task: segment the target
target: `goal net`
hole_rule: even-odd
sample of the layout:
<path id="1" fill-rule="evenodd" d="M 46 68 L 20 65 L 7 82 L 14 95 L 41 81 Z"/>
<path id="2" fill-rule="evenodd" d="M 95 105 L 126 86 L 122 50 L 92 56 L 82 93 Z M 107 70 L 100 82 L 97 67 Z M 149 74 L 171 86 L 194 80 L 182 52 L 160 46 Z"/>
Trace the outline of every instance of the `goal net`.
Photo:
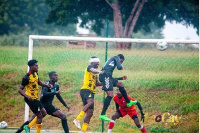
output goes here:
<path id="1" fill-rule="evenodd" d="M 195 40 L 171 40 L 149 39 L 137 39 L 115 38 L 81 37 L 46 36 L 31 35 L 29 38 L 29 49 L 28 60 L 37 58 L 39 66 L 39 76 L 41 81 L 46 81 L 49 79 L 48 74 L 51 71 L 56 71 L 58 75 L 58 82 L 62 91 L 61 95 L 65 101 L 72 109 L 68 112 L 67 109 L 55 98 L 53 104 L 66 114 L 70 130 L 77 130 L 72 122 L 82 109 L 83 105 L 79 93 L 83 83 L 84 70 L 89 64 L 90 57 L 97 56 L 101 61 L 98 69 L 100 70 L 107 59 L 118 54 L 122 54 L 125 56 L 125 60 L 123 64 L 124 70 L 114 70 L 113 77 L 119 77 L 125 75 L 129 78 L 122 81 L 129 96 L 140 102 L 145 113 L 145 120 L 140 122 L 149 132 L 158 131 L 184 131 L 185 126 L 186 124 L 190 126 L 198 124 L 198 121 L 193 121 L 194 116 L 198 116 L 199 102 L 199 42 Z M 108 121 L 103 123 L 98 118 L 102 110 L 104 93 L 100 87 L 96 87 L 94 114 L 89 124 L 88 131 L 101 132 L 103 127 L 105 132 L 107 131 Z M 138 128 L 130 118 L 128 115 L 118 120 L 117 119 L 113 132 L 139 132 Z M 44 117 L 43 126 L 44 129 L 62 129 L 59 119 L 54 118 L 51 116 Z M 106 113 L 110 119 L 115 112 L 115 105 L 113 100 Z M 129 43 L 131 47 L 128 49 L 116 49 L 116 42 L 121 43 Z M 156 45 L 160 41 L 164 41 L 168 44 L 166 49 L 162 51 L 157 48 Z M 29 118 L 31 114 L 28 110 L 28 106 L 26 106 L 25 115 L 25 119 Z M 136 105 L 139 120 L 140 118 L 140 111 Z M 114 95 L 116 90 L 114 87 Z"/>

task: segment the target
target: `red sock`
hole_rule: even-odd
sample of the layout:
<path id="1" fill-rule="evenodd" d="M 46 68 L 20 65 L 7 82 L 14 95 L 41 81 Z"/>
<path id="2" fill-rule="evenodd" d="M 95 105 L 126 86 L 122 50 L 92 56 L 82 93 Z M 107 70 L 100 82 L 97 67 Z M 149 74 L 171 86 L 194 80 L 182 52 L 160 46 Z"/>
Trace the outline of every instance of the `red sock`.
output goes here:
<path id="1" fill-rule="evenodd" d="M 143 127 L 141 128 L 143 129 L 140 129 L 142 133 L 147 133 L 146 129 Z"/>
<path id="2" fill-rule="evenodd" d="M 115 121 L 113 120 L 112 119 L 109 123 L 108 129 L 113 129 Z"/>

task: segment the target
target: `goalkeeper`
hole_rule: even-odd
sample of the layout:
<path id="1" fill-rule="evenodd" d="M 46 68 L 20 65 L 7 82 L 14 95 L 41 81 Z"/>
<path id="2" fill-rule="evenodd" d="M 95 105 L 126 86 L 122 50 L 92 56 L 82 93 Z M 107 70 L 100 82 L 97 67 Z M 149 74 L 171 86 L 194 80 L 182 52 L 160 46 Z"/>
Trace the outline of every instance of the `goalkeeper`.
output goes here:
<path id="1" fill-rule="evenodd" d="M 121 118 L 119 117 L 123 117 L 128 114 L 133 120 L 136 125 L 141 131 L 143 133 L 147 133 L 146 129 L 140 124 L 137 114 L 136 110 L 134 105 L 130 106 L 132 107 L 127 107 L 126 102 L 124 98 L 118 88 L 117 87 L 116 92 L 117 95 L 113 98 L 115 102 L 116 106 L 116 111 L 114 115 L 112 117 L 109 123 L 108 129 L 108 133 L 111 133 L 115 123 L 115 120 Z M 144 115 L 142 107 L 140 103 L 138 101 L 136 104 L 138 107 L 141 113 L 141 120 L 144 122 L 145 115 Z M 129 99 L 135 101 L 134 99 L 128 96 Z"/>

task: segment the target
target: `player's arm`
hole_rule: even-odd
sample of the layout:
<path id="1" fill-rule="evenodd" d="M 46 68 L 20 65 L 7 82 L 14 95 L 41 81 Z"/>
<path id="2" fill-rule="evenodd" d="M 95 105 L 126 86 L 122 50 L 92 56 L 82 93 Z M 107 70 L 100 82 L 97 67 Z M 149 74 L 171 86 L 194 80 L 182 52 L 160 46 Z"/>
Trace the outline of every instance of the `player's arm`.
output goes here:
<path id="1" fill-rule="evenodd" d="M 100 81 L 99 83 L 97 76 L 96 79 L 97 77 L 96 82 L 96 86 L 102 86 L 103 85 Z"/>
<path id="2" fill-rule="evenodd" d="M 65 102 L 59 92 L 57 95 L 56 93 L 56 96 L 61 103 L 67 108 L 68 108 L 69 111 L 70 108 Z"/>
<path id="3" fill-rule="evenodd" d="M 127 78 L 127 76 L 121 76 L 123 77 L 116 78 L 114 79 L 121 80 L 126 80 Z"/>
<path id="4" fill-rule="evenodd" d="M 43 87 L 53 88 L 53 85 L 51 84 L 46 84 L 44 83 L 40 80 L 38 80 L 38 84 Z"/>
<path id="5" fill-rule="evenodd" d="M 95 74 L 103 74 L 104 72 L 105 71 L 101 71 L 94 68 L 90 68 L 89 71 Z"/>
<path id="6" fill-rule="evenodd" d="M 56 94 L 56 92 L 48 92 L 48 88 L 46 87 L 42 87 L 42 96 L 52 96 Z"/>
<path id="7" fill-rule="evenodd" d="M 56 89 L 57 87 L 56 96 L 61 103 L 67 108 L 68 108 L 68 112 L 70 109 L 70 108 L 65 102 L 60 94 L 61 94 L 61 91 L 59 91 L 59 84 L 58 86 L 57 84 Z"/>
<path id="8" fill-rule="evenodd" d="M 122 70 L 123 68 L 121 62 L 120 64 L 120 60 L 118 56 L 113 57 L 115 58 L 116 64 L 118 70 Z"/>
<path id="9" fill-rule="evenodd" d="M 97 81 L 96 84 L 96 86 L 102 86 L 103 84 L 101 82 Z"/>
<path id="10" fill-rule="evenodd" d="M 137 101 L 136 105 L 137 105 L 141 113 L 143 113 L 143 109 L 140 103 L 140 102 Z"/>
<path id="11" fill-rule="evenodd" d="M 23 92 L 24 86 L 22 85 L 21 84 L 18 90 L 19 93 L 26 98 L 31 100 L 32 98 L 30 96 L 26 95 L 24 91 Z"/>
<path id="12" fill-rule="evenodd" d="M 141 120 L 144 122 L 145 115 L 143 111 L 143 109 L 140 103 L 140 102 L 137 101 L 136 105 L 137 105 L 141 113 Z"/>
<path id="13" fill-rule="evenodd" d="M 24 91 L 22 90 L 24 89 L 27 84 L 28 86 L 29 81 L 25 76 L 22 80 L 22 82 L 18 90 L 19 93 L 26 98 L 31 101 L 33 100 L 30 96 L 26 95 Z"/>

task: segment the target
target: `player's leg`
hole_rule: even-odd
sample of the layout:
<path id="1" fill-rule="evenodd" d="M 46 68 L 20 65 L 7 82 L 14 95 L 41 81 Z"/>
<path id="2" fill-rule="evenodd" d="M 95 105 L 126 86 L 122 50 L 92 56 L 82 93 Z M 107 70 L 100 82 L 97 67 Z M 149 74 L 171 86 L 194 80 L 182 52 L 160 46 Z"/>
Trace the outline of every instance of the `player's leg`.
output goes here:
<path id="1" fill-rule="evenodd" d="M 35 123 L 37 123 L 36 125 L 36 129 L 37 127 L 37 125 L 38 124 L 40 124 L 41 126 L 42 118 L 42 114 L 40 110 L 38 110 L 38 108 L 42 109 L 40 108 L 43 107 L 41 103 L 39 102 L 41 101 L 36 100 L 30 101 L 26 98 L 24 99 L 27 104 L 28 104 L 30 108 L 33 113 L 34 114 L 35 114 L 37 118 L 35 118 L 33 120 L 34 122 L 35 120 L 36 119 L 37 122 Z M 24 129 L 26 133 L 30 133 L 30 129 L 27 124 L 26 126 L 25 124 Z"/>
<path id="2" fill-rule="evenodd" d="M 31 120 L 29 124 L 24 126 L 25 131 L 29 131 L 28 130 L 30 131 L 30 128 L 34 125 L 35 125 L 37 120 L 37 116 L 35 114 L 33 115 L 34 117 L 32 120 L 32 122 Z"/>
<path id="3" fill-rule="evenodd" d="M 130 113 L 129 114 L 129 115 L 133 120 L 136 126 L 140 129 L 142 133 L 147 133 L 146 129 L 140 124 L 136 111 L 137 110 L 133 111 Z"/>
<path id="4" fill-rule="evenodd" d="M 146 129 L 141 125 L 137 116 L 138 115 L 133 115 L 132 118 L 134 121 L 134 122 L 139 129 L 140 129 L 142 133 L 147 133 Z"/>
<path id="5" fill-rule="evenodd" d="M 56 110 L 56 111 L 52 113 L 52 115 L 61 119 L 62 126 L 65 132 L 65 133 L 69 133 L 69 128 L 67 122 L 67 118 L 65 114 L 61 111 L 60 110 Z"/>
<path id="6" fill-rule="evenodd" d="M 86 115 L 84 119 L 84 123 L 82 125 L 81 132 L 86 132 L 87 129 L 91 118 L 93 115 L 94 106 L 93 106 L 87 110 Z"/>
<path id="7" fill-rule="evenodd" d="M 35 117 L 35 114 L 33 114 L 29 120 L 24 123 L 23 124 L 16 132 L 17 133 L 21 133 L 24 129 L 23 128 L 24 126 L 29 124 Z"/>
<path id="8" fill-rule="evenodd" d="M 110 119 L 106 117 L 108 116 L 105 115 L 108 108 L 113 97 L 113 91 L 106 91 L 107 95 L 107 97 L 106 97 L 104 102 L 103 107 L 101 114 L 99 118 L 106 121 L 110 121 Z"/>
<path id="9" fill-rule="evenodd" d="M 73 123 L 75 124 L 77 128 L 81 129 L 80 122 L 80 121 L 84 116 L 87 110 L 93 106 L 94 106 L 94 102 L 93 98 L 94 100 L 94 95 L 90 90 L 86 89 L 81 89 L 80 94 L 80 95 L 82 99 L 83 104 L 84 106 L 82 110 L 79 114 L 80 115 L 77 115 L 76 119 L 74 119 Z"/>
<path id="10" fill-rule="evenodd" d="M 120 111 L 116 111 L 114 115 L 112 117 L 109 123 L 108 129 L 108 133 L 111 133 L 115 123 L 115 120 L 120 118 L 121 116 L 121 115 Z"/>
<path id="11" fill-rule="evenodd" d="M 105 115 L 108 108 L 113 97 L 113 78 L 109 76 L 105 76 L 103 81 L 102 83 L 103 85 L 102 90 L 103 90 L 107 93 L 107 97 L 106 97 L 104 102 L 102 111 L 100 116 L 98 117 L 101 119 L 106 121 L 110 121 L 110 119 Z"/>
<path id="12" fill-rule="evenodd" d="M 40 133 L 42 126 L 41 122 L 42 123 L 43 116 L 41 112 L 37 112 L 39 113 L 36 113 L 37 118 L 36 123 L 36 133 Z"/>
<path id="13" fill-rule="evenodd" d="M 36 133 L 40 133 L 42 126 L 42 120 L 44 116 L 46 116 L 47 113 L 41 102 L 37 100 L 37 105 L 40 106 L 36 108 L 38 109 L 39 107 L 40 109 L 41 110 L 34 114 L 37 116 L 36 127 Z"/>
<path id="14" fill-rule="evenodd" d="M 129 100 L 127 93 L 123 85 L 122 86 L 122 82 L 117 80 L 117 81 L 116 80 L 115 78 L 115 83 L 116 81 L 117 82 L 117 86 L 119 89 L 119 90 L 126 101 L 128 107 L 129 107 L 137 103 L 137 101 L 135 101 Z"/>

